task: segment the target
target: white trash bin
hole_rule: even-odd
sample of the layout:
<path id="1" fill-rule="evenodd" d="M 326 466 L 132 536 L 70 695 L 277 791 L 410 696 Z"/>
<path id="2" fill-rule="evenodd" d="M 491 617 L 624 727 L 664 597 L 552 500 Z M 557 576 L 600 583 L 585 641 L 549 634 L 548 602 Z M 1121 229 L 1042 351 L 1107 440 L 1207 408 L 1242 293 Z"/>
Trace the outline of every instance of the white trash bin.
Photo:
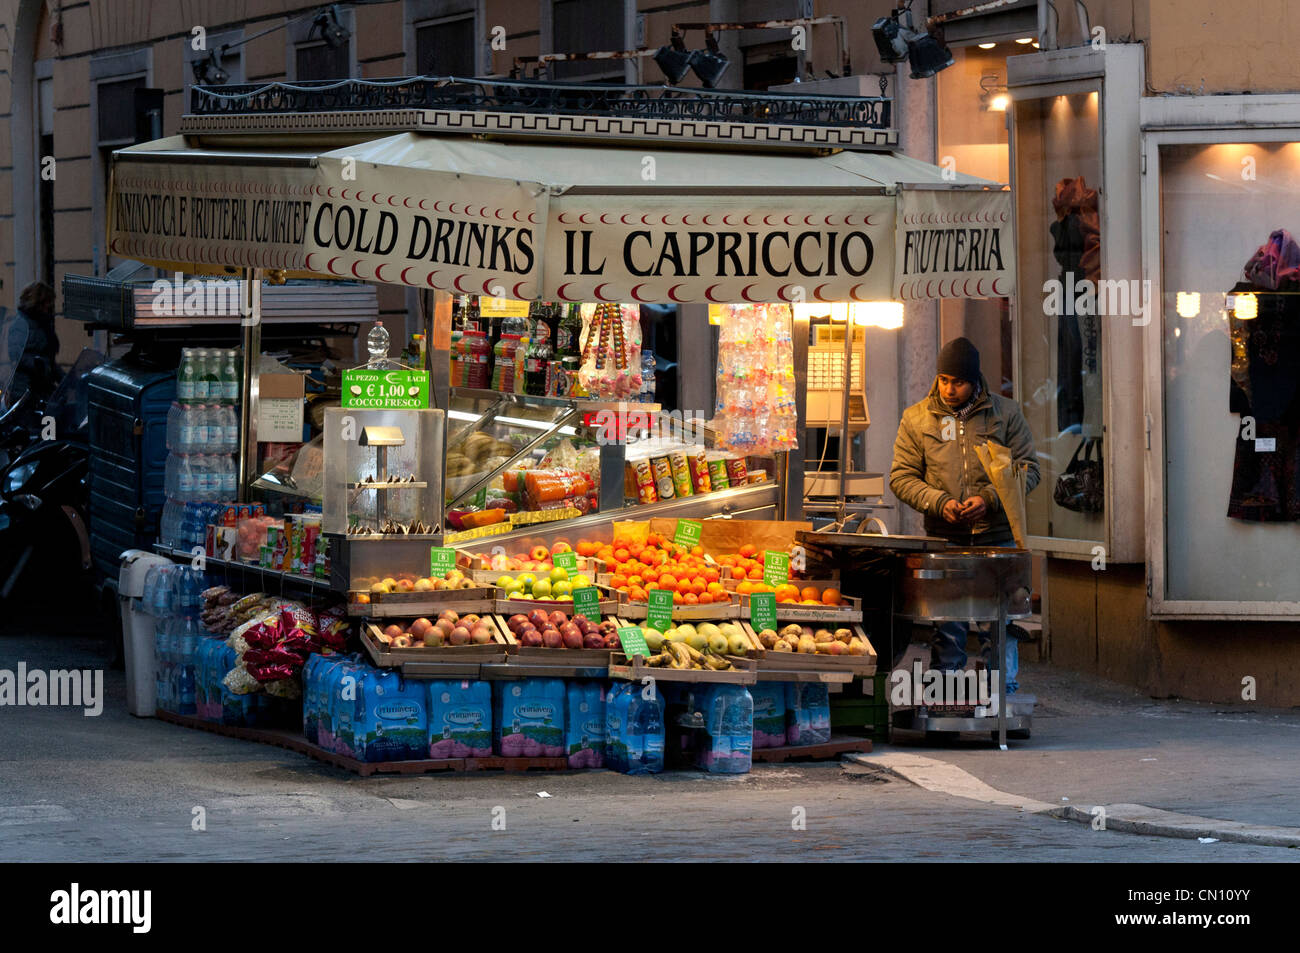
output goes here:
<path id="1" fill-rule="evenodd" d="M 150 570 L 159 566 L 173 565 L 170 559 L 143 550 L 133 549 L 122 553 L 118 594 L 121 608 L 128 711 L 138 717 L 154 717 L 156 712 L 155 631 L 156 621 L 150 609 L 143 601 L 145 581 Z"/>

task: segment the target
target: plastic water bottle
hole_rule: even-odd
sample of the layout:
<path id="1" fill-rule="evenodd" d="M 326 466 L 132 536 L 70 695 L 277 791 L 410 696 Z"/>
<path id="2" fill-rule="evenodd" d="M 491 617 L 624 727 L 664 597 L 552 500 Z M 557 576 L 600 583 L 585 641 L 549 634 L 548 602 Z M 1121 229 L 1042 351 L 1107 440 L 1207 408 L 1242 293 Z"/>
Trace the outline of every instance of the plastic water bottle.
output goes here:
<path id="1" fill-rule="evenodd" d="M 222 421 L 223 437 L 223 443 L 227 451 L 233 453 L 238 450 L 239 443 L 240 421 L 236 406 L 232 405 L 225 408 Z"/>
<path id="2" fill-rule="evenodd" d="M 388 356 L 390 339 L 389 333 L 383 326 L 382 321 L 377 321 L 367 335 L 367 346 L 370 362 L 375 362 L 386 360 Z"/>
<path id="3" fill-rule="evenodd" d="M 177 663 L 177 682 L 176 713 L 183 715 L 195 716 L 196 712 L 196 656 L 199 645 L 200 636 L 195 618 L 187 615 L 182 623 L 178 640 L 179 648 Z"/>
<path id="4" fill-rule="evenodd" d="M 192 402 L 195 396 L 195 386 L 196 370 L 194 356 L 194 349 L 185 347 L 182 351 L 181 363 L 178 369 L 177 386 L 177 399 L 182 404 Z"/>
<path id="5" fill-rule="evenodd" d="M 653 403 L 655 399 L 656 384 L 655 375 L 656 362 L 654 352 L 644 348 L 641 353 L 641 367 L 642 385 L 638 395 L 638 400 L 642 402 Z"/>
<path id="6" fill-rule="evenodd" d="M 225 500 L 234 500 L 237 490 L 238 477 L 236 461 L 233 455 L 228 454 L 222 457 L 224 462 L 221 474 L 221 498 Z"/>
<path id="7" fill-rule="evenodd" d="M 220 378 L 221 382 L 223 402 L 233 407 L 238 402 L 241 386 L 241 377 L 236 352 L 232 349 L 223 352 Z"/>

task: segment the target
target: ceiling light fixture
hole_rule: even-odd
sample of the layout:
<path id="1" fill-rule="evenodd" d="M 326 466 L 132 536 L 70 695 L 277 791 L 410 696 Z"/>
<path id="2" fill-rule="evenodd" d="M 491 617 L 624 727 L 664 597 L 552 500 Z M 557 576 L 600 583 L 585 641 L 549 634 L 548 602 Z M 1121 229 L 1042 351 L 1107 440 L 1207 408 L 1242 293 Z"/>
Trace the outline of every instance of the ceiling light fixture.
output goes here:
<path id="1" fill-rule="evenodd" d="M 979 43 L 978 46 L 980 49 L 987 50 L 995 48 L 997 44 L 993 42 Z"/>

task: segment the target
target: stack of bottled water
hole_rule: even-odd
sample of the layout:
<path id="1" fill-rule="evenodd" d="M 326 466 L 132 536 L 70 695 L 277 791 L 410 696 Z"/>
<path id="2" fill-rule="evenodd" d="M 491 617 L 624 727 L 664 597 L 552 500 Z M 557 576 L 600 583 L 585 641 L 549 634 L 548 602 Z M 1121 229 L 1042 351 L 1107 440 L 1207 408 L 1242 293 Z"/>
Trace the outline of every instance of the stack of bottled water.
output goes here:
<path id="1" fill-rule="evenodd" d="M 202 593 L 207 586 L 203 573 L 186 566 L 163 565 L 150 570 L 145 582 L 144 601 L 155 620 L 155 670 L 157 707 L 162 710 L 184 715 L 196 715 L 196 658 L 203 636 L 201 623 Z"/>
<path id="2" fill-rule="evenodd" d="M 167 446 L 170 452 L 166 465 L 165 486 L 167 501 L 163 511 L 160 536 L 164 544 L 180 548 L 195 544 L 184 531 L 198 515 L 189 504 L 235 501 L 238 490 L 239 404 L 240 378 L 236 352 L 232 350 L 185 348 L 178 371 L 177 400 L 169 410 L 167 422 Z M 201 529 L 196 543 L 203 543 Z"/>

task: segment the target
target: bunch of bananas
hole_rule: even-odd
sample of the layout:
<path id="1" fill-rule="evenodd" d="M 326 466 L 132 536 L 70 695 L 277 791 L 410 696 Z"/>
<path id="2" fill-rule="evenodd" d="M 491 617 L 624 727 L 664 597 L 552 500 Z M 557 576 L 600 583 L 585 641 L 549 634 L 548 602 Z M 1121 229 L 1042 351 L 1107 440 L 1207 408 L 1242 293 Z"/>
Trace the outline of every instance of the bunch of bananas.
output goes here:
<path id="1" fill-rule="evenodd" d="M 647 666 L 684 670 L 700 670 L 727 671 L 733 669 L 732 663 L 725 658 L 707 651 L 700 651 L 690 646 L 684 641 L 663 641 L 660 653 L 649 657 L 646 662 Z"/>

